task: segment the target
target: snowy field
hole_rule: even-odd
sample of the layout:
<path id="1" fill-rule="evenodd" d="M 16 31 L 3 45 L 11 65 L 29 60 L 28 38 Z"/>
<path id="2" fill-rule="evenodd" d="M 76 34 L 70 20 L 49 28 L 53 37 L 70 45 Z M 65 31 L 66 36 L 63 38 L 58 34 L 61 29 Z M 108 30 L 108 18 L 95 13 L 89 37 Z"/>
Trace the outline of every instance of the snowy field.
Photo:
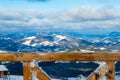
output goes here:
<path id="1" fill-rule="evenodd" d="M 23 80 L 23 76 L 11 75 L 7 78 L 0 78 L 0 80 Z M 85 78 L 81 79 L 70 78 L 67 80 L 87 80 Z M 120 80 L 120 76 L 116 76 L 115 79 L 116 80 Z M 106 80 L 106 78 L 104 77 L 101 79 L 99 80 Z M 39 79 L 33 78 L 31 79 L 33 80 L 37 80 Z M 62 80 L 60 79 L 50 79 L 53 80 Z"/>
<path id="2" fill-rule="evenodd" d="M 0 78 L 0 80 L 23 80 L 23 76 L 11 75 L 5 78 Z"/>

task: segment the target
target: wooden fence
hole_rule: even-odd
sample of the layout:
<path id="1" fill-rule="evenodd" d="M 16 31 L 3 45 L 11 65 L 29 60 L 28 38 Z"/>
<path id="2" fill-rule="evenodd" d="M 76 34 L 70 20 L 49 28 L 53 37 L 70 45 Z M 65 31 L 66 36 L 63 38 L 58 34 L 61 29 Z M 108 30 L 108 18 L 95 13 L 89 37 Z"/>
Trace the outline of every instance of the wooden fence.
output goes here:
<path id="1" fill-rule="evenodd" d="M 31 65 L 31 62 L 40 62 L 38 61 L 42 62 L 46 62 L 59 61 L 64 61 L 62 62 L 67 61 L 102 61 L 106 62 L 106 64 L 100 67 L 98 71 L 100 72 L 98 73 L 93 72 L 88 78 L 87 80 L 98 80 L 102 78 L 104 76 L 106 76 L 106 79 L 109 80 L 114 80 L 115 78 L 115 61 L 120 61 L 120 53 L 0 53 L 0 61 L 3 62 L 9 61 L 14 62 L 23 62 L 23 68 L 24 80 L 32 80 L 32 74 L 35 73 L 35 76 L 40 80 L 50 80 L 49 76 L 42 71 L 38 66 Z M 107 70 L 105 69 L 106 67 L 107 69 Z"/>

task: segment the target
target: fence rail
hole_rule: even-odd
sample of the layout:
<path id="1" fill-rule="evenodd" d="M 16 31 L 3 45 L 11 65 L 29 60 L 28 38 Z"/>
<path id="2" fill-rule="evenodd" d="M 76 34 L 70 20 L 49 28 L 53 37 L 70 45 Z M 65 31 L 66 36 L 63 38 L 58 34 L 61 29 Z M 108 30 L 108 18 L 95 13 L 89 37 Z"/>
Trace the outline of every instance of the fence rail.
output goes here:
<path id="1" fill-rule="evenodd" d="M 106 66 L 108 66 L 108 70 L 105 72 L 101 72 L 104 70 L 104 66 L 103 68 L 100 68 L 101 73 L 100 74 L 96 73 L 92 72 L 94 73 L 87 79 L 90 80 L 99 80 L 101 77 L 106 76 L 107 80 L 114 80 L 115 78 L 115 67 L 114 62 L 116 61 L 120 61 L 120 53 L 0 53 L 0 61 L 3 62 L 9 61 L 14 62 L 22 62 L 20 61 L 24 62 L 23 69 L 24 67 L 23 71 L 24 70 L 23 72 L 24 76 L 24 80 L 32 80 L 32 73 L 36 73 L 36 77 L 40 80 L 50 80 L 49 76 L 44 73 L 43 71 L 38 68 L 38 66 L 31 66 L 30 63 L 34 60 L 36 62 L 40 61 L 41 62 L 46 62 L 50 61 L 48 62 L 57 61 L 102 61 L 106 62 Z"/>

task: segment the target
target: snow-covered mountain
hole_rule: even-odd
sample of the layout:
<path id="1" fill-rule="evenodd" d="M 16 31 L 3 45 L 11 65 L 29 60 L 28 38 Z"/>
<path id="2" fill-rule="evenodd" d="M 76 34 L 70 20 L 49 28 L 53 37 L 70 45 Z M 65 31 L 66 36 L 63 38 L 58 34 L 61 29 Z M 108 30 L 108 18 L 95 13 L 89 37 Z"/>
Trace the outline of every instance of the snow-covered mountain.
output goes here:
<path id="1" fill-rule="evenodd" d="M 70 34 L 67 32 L 66 34 L 60 33 L 56 33 L 51 32 L 53 33 L 9 33 L 0 33 L 0 50 L 3 51 L 20 52 L 48 52 L 65 51 L 78 51 L 83 52 L 90 51 L 88 52 L 103 51 L 108 51 L 119 52 L 120 50 L 120 45 L 119 47 L 120 41 L 120 33 L 118 32 L 113 32 L 109 34 L 103 35 L 85 35 L 79 34 L 81 36 L 74 36 L 74 35 L 79 33 L 71 33 Z M 71 36 L 70 36 L 71 34 L 73 35 Z"/>
<path id="2" fill-rule="evenodd" d="M 36 49 L 32 47 L 25 45 L 19 43 L 9 38 L 1 38 L 0 41 L 0 50 L 6 52 L 4 51 L 9 52 L 32 52 L 36 51 Z"/>
<path id="3" fill-rule="evenodd" d="M 68 50 L 69 49 L 83 47 L 88 46 L 92 44 L 91 42 L 81 39 L 75 38 L 69 36 L 63 35 L 55 35 L 57 34 L 51 35 L 43 35 L 39 34 L 41 35 L 32 36 L 19 40 L 18 42 L 25 45 L 37 48 L 46 49 L 48 51 L 55 51 Z"/>

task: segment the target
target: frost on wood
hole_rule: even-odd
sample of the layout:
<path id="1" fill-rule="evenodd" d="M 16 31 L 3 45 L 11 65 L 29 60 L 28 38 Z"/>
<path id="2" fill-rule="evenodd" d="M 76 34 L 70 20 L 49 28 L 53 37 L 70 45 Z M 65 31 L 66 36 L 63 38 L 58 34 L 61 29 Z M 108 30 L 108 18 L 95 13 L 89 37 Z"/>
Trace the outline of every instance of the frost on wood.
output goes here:
<path id="1" fill-rule="evenodd" d="M 40 80 L 35 76 L 37 76 L 35 72 L 33 73 L 32 74 L 32 80 Z"/>
<path id="2" fill-rule="evenodd" d="M 37 75 L 37 73 L 33 71 L 31 71 L 32 75 L 32 80 L 40 80 L 36 77 Z M 31 68 L 36 67 L 37 66 L 37 62 L 34 60 L 33 59 L 30 63 Z"/>
<path id="3" fill-rule="evenodd" d="M 32 60 L 32 62 L 30 62 L 30 66 L 33 67 L 37 66 L 37 64 L 35 60 Z"/>
<path id="4" fill-rule="evenodd" d="M 108 71 L 108 67 L 106 63 L 104 62 L 99 62 L 99 64 L 98 62 L 99 66 L 94 72 L 94 73 L 99 74 L 104 74 Z"/>

